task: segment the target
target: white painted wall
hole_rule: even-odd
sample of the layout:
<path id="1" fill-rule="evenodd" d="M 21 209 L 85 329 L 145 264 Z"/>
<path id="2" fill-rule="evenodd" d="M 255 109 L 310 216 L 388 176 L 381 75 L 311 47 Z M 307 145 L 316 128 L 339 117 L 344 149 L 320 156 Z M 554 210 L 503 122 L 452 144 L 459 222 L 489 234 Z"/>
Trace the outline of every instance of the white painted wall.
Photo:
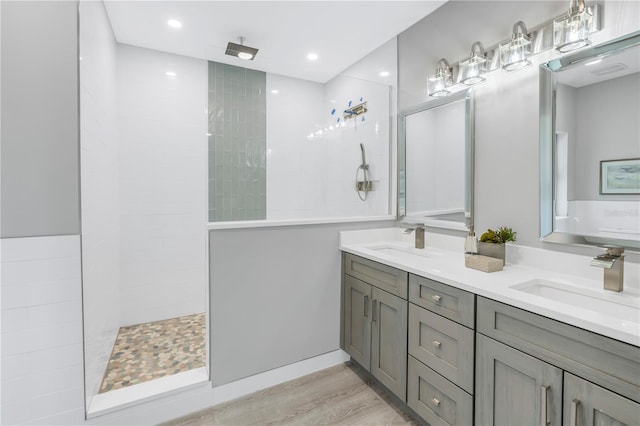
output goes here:
<path id="1" fill-rule="evenodd" d="M 119 130 L 119 172 L 121 220 L 121 237 L 120 306 L 121 326 L 165 319 L 205 311 L 206 269 L 206 236 L 205 229 L 207 205 L 207 65 L 205 61 L 123 45 L 117 45 L 117 102 Z M 167 71 L 176 73 L 176 77 L 167 77 Z"/>
<path id="2" fill-rule="evenodd" d="M 118 132 L 116 117 L 116 43 L 102 2 L 83 2 L 80 6 L 80 56 L 81 152 L 81 189 L 84 331 L 87 407 L 98 390 L 120 326 L 120 210 Z"/>

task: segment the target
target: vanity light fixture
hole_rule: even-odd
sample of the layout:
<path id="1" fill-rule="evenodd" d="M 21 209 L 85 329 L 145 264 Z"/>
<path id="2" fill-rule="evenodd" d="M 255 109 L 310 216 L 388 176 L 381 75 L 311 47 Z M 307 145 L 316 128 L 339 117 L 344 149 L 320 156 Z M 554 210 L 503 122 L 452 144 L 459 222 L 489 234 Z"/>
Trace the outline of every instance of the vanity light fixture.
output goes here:
<path id="1" fill-rule="evenodd" d="M 443 58 L 439 60 L 435 74 L 428 79 L 428 90 L 429 96 L 436 97 L 443 97 L 448 96 L 452 93 L 448 88 L 453 85 L 453 69 L 446 59 Z"/>
<path id="2" fill-rule="evenodd" d="M 231 42 L 228 43 L 225 53 L 226 55 L 235 56 L 241 59 L 246 60 L 253 60 L 258 52 L 259 49 L 243 45 L 244 43 L 245 37 L 239 37 L 239 44 Z"/>
<path id="3" fill-rule="evenodd" d="M 513 25 L 513 32 L 511 38 L 508 42 L 499 45 L 500 57 L 500 62 L 503 70 L 512 71 L 520 69 L 531 65 L 531 63 L 528 59 L 532 52 L 532 44 L 525 25 L 523 21 L 519 21 Z"/>
<path id="4" fill-rule="evenodd" d="M 459 64 L 459 81 L 464 84 L 469 86 L 477 84 L 485 81 L 485 78 L 487 59 L 484 47 L 482 43 L 478 41 L 472 45 L 470 57 Z"/>
<path id="5" fill-rule="evenodd" d="M 554 38 L 554 47 L 560 52 L 564 53 L 590 45 L 589 35 L 592 29 L 594 20 L 594 9 L 586 7 L 584 0 L 571 0 L 568 14 L 555 19 L 553 22 Z"/>

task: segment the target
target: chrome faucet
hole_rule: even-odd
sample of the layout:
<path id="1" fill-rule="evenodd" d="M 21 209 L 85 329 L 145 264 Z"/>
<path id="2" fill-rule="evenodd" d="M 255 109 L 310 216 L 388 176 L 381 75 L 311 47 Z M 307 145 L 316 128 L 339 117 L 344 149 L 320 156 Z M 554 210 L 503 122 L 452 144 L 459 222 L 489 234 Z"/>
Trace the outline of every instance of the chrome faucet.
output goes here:
<path id="1" fill-rule="evenodd" d="M 610 245 L 605 245 L 606 252 L 597 256 L 591 261 L 590 265 L 603 268 L 604 270 L 604 289 L 617 292 L 621 292 L 623 288 L 624 262 L 624 248 Z"/>
<path id="2" fill-rule="evenodd" d="M 409 234 L 415 230 L 415 248 L 421 249 L 425 249 L 425 225 L 421 223 L 416 223 L 414 227 L 407 228 L 404 232 L 405 234 Z"/>

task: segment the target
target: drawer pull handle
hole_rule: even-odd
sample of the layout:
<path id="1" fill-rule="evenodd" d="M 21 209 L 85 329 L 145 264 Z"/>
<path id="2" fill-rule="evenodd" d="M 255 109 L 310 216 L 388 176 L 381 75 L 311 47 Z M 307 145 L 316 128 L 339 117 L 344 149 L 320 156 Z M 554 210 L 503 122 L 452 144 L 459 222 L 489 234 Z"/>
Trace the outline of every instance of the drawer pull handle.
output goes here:
<path id="1" fill-rule="evenodd" d="M 577 410 L 578 412 L 578 405 L 580 404 L 580 400 L 578 399 L 573 399 L 573 400 L 571 404 L 571 420 L 570 425 L 573 426 L 578 426 L 578 418 L 577 420 L 578 415 Z"/>
<path id="2" fill-rule="evenodd" d="M 541 385 L 541 405 L 540 403 L 541 410 L 541 425 L 546 426 L 550 424 L 550 422 L 548 419 L 548 394 L 549 386 Z"/>
<path id="3" fill-rule="evenodd" d="M 435 294 L 431 296 L 432 300 L 436 302 L 436 303 L 440 303 L 442 298 L 440 295 Z"/>
<path id="4" fill-rule="evenodd" d="M 432 402 L 436 407 L 440 405 L 440 401 L 436 398 L 432 398 Z"/>
<path id="5" fill-rule="evenodd" d="M 432 340 L 432 345 L 437 348 L 440 348 L 441 346 L 441 342 L 436 340 L 434 340 L 433 342 Z"/>

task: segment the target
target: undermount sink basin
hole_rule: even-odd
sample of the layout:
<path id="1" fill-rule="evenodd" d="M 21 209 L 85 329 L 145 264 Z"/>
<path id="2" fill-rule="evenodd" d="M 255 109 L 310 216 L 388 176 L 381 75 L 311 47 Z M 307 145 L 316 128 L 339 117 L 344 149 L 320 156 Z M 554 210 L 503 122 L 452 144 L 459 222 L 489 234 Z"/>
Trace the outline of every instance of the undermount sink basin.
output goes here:
<path id="1" fill-rule="evenodd" d="M 562 282 L 542 279 L 534 279 L 510 287 L 511 288 L 537 296 L 576 307 L 589 310 L 623 320 L 638 324 L 640 321 L 640 298 L 629 294 L 611 292 L 604 290 L 597 290 L 578 286 Z"/>
<path id="2" fill-rule="evenodd" d="M 378 245 L 372 245 L 367 248 L 378 253 L 388 255 L 393 257 L 409 259 L 428 258 L 442 254 L 439 250 L 431 248 L 420 249 L 392 244 L 380 244 Z"/>

